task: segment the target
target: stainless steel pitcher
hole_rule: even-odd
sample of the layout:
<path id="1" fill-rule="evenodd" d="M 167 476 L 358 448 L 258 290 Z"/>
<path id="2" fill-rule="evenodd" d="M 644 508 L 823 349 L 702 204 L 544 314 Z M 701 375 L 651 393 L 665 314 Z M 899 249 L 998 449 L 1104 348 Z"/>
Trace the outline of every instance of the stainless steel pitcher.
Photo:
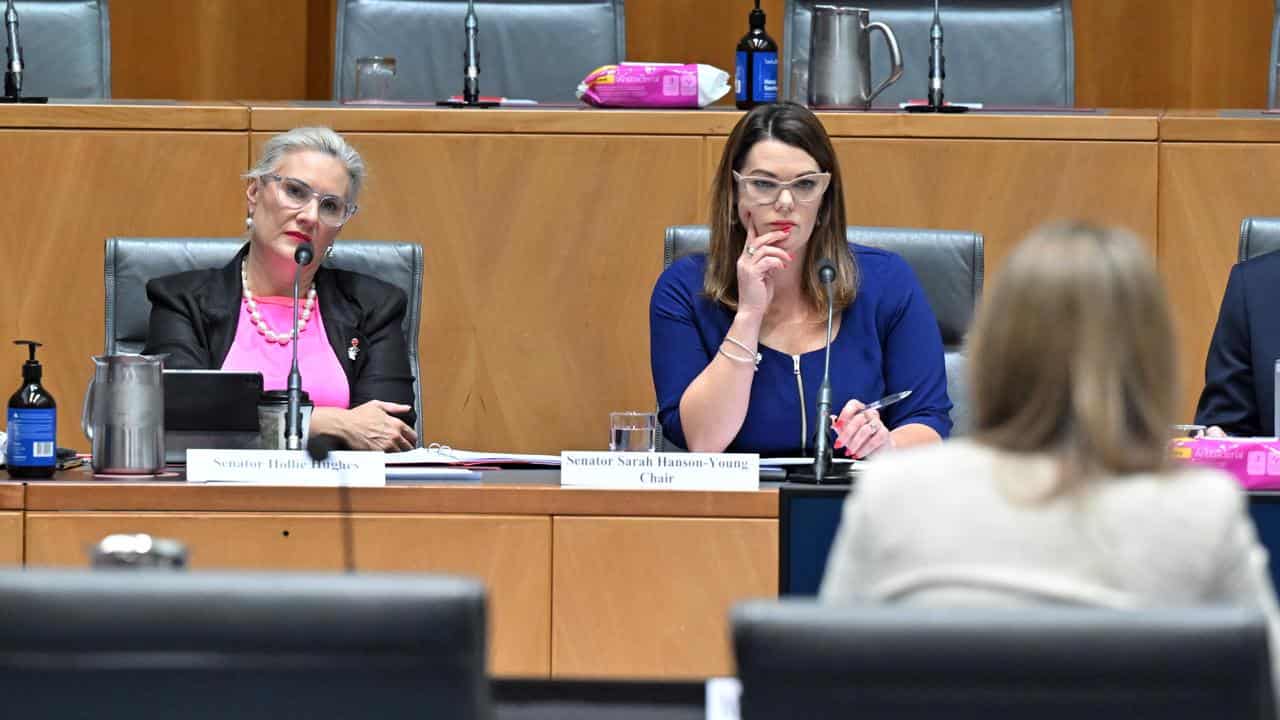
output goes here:
<path id="1" fill-rule="evenodd" d="M 95 371 L 86 394 L 82 414 L 82 429 L 91 442 L 93 471 L 100 474 L 154 474 L 164 469 L 163 376 L 163 355 L 111 355 L 93 357 Z"/>
<path id="2" fill-rule="evenodd" d="M 818 5 L 813 8 L 811 19 L 808 90 L 808 99 L 810 106 L 867 109 L 875 97 L 903 74 L 902 56 L 895 36 L 890 27 L 883 23 L 870 21 L 870 11 L 862 8 L 826 5 Z M 884 36 L 890 52 L 892 69 L 888 77 L 872 89 L 870 41 L 871 32 L 879 30 Z"/>

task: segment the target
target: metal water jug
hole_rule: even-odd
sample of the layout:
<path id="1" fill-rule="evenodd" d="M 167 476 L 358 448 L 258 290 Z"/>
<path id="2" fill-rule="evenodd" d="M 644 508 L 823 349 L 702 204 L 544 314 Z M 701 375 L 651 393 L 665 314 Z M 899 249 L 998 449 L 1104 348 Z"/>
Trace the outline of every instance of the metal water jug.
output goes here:
<path id="1" fill-rule="evenodd" d="M 811 21 L 808 90 L 809 105 L 815 107 L 868 109 L 875 97 L 903 74 L 902 56 L 894 33 L 885 23 L 870 21 L 870 11 L 862 8 L 827 5 L 818 5 L 813 8 Z M 872 88 L 870 39 L 872 31 L 880 31 L 887 42 L 891 58 L 891 71 L 888 77 Z"/>
<path id="2" fill-rule="evenodd" d="M 93 471 L 98 474 L 155 474 L 164 469 L 163 355 L 106 355 L 93 357 L 95 371 L 86 394 L 82 414 L 82 429 L 91 442 Z"/>

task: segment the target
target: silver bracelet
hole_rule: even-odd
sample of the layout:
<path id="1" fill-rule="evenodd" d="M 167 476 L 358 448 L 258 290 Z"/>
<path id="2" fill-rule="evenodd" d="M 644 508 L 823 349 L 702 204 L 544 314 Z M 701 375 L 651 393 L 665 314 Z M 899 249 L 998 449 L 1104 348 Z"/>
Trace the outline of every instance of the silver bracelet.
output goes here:
<path id="1" fill-rule="evenodd" d="M 722 347 L 718 348 L 718 353 L 731 360 L 741 363 L 754 365 L 754 370 L 758 372 L 759 354 L 756 359 L 744 357 L 740 357 L 727 352 Z"/>
<path id="2" fill-rule="evenodd" d="M 760 355 L 756 349 L 749 347 L 740 341 L 727 334 L 724 339 L 750 354 L 756 356 L 756 363 L 758 364 L 760 360 Z"/>

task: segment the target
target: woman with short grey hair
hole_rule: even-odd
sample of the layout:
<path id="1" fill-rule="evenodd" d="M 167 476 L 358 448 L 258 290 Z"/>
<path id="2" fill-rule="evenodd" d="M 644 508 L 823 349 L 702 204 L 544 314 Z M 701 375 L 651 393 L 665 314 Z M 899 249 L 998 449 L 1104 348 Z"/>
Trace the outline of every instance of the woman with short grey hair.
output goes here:
<path id="1" fill-rule="evenodd" d="M 146 353 L 167 353 L 166 368 L 262 371 L 265 390 L 285 389 L 292 358 L 292 296 L 297 250 L 307 244 L 314 255 L 301 269 L 297 355 L 305 391 L 315 406 L 308 433 L 336 435 L 354 449 L 405 450 L 416 445 L 413 378 L 402 328 L 408 300 L 402 290 L 370 276 L 322 267 L 343 227 L 357 211 L 356 201 L 367 170 L 358 152 L 333 130 L 321 127 L 303 127 L 270 138 L 257 164 L 245 176 L 247 242 L 229 265 L 217 269 L 192 271 L 153 280 L 146 287 L 152 307 Z"/>

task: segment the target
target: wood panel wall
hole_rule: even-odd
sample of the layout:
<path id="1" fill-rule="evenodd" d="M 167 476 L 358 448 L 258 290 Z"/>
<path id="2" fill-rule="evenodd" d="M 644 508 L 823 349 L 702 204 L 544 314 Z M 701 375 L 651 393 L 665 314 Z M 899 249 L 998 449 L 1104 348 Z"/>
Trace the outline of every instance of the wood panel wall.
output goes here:
<path id="1" fill-rule="evenodd" d="M 332 40 L 337 0 L 129 0 L 112 4 L 113 95 L 122 98 L 219 99 L 329 99 L 331 92 Z M 1082 106 L 1177 108 L 1260 107 L 1265 103 L 1273 0 L 1074 0 L 1077 60 L 1077 103 Z M 749 0 L 627 0 L 627 56 L 637 60 L 703 62 L 731 70 L 734 46 L 745 31 Z M 763 0 L 771 34 L 781 43 L 784 0 Z"/>

